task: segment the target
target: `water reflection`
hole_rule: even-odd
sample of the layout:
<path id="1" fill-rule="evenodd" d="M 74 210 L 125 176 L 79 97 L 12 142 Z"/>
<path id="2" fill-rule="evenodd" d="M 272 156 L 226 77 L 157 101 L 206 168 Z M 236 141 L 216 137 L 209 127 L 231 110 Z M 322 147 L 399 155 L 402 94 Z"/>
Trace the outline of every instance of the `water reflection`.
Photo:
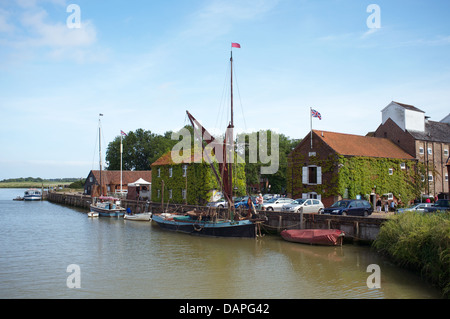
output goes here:
<path id="1" fill-rule="evenodd" d="M 310 246 L 283 241 L 279 236 L 265 236 L 261 239 L 217 238 L 206 238 L 165 231 L 153 224 L 112 218 L 88 218 L 84 211 L 45 202 L 32 203 L 16 202 L 10 200 L 19 194 L 13 194 L 5 201 L 0 190 L 0 298 L 240 298 L 272 298 L 276 299 L 297 298 L 440 298 L 439 292 L 426 284 L 417 276 L 391 265 L 367 247 L 348 245 L 337 247 Z M 67 274 L 66 269 L 69 264 L 78 264 L 81 270 L 81 289 L 69 289 L 66 285 Z M 366 270 L 369 264 L 378 264 L 381 268 L 381 289 L 367 289 L 366 281 L 369 274 Z"/>

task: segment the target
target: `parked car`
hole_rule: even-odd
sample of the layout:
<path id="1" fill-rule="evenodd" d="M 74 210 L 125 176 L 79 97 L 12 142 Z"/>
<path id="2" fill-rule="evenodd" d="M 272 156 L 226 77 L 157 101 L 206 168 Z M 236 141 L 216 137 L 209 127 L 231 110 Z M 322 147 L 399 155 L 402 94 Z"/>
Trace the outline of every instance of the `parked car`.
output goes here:
<path id="1" fill-rule="evenodd" d="M 266 194 L 264 195 L 263 196 L 263 200 L 266 201 L 271 200 L 269 199 L 281 197 L 279 194 Z"/>
<path id="2" fill-rule="evenodd" d="M 450 200 L 446 199 L 438 199 L 434 204 L 429 207 L 425 208 L 425 212 L 447 211 L 450 211 Z"/>
<path id="3" fill-rule="evenodd" d="M 411 211 L 421 212 L 425 212 L 425 208 L 429 207 L 433 204 L 427 203 L 419 203 L 410 207 L 397 209 L 397 213 L 403 213 Z"/>
<path id="4" fill-rule="evenodd" d="M 283 206 L 282 209 L 283 212 L 296 212 L 301 213 L 299 212 L 308 213 L 316 213 L 324 209 L 324 205 L 323 204 L 320 200 L 316 199 L 297 199 L 292 202 Z"/>
<path id="5" fill-rule="evenodd" d="M 220 200 L 212 202 L 208 202 L 206 206 L 209 207 L 226 208 L 228 207 L 228 202 L 224 199 L 220 199 Z"/>
<path id="6" fill-rule="evenodd" d="M 289 198 L 273 198 L 262 204 L 262 209 L 274 211 L 272 210 L 275 210 L 281 211 L 283 205 L 289 204 L 294 201 L 293 199 Z"/>
<path id="7" fill-rule="evenodd" d="M 342 200 L 338 201 L 331 206 L 323 210 L 323 214 L 346 215 L 352 215 L 369 216 L 373 212 L 373 208 L 369 202 L 365 200 L 356 200 Z"/>

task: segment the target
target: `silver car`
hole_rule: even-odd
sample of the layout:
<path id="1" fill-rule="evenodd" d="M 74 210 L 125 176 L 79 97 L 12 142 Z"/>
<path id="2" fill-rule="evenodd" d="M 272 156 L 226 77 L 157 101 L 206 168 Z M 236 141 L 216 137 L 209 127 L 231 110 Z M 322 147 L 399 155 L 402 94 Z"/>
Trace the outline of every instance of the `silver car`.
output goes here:
<path id="1" fill-rule="evenodd" d="M 224 199 L 220 199 L 220 200 L 213 202 L 209 202 L 205 205 L 208 207 L 226 208 L 228 207 L 228 202 Z"/>
<path id="2" fill-rule="evenodd" d="M 433 205 L 430 203 L 420 203 L 411 207 L 405 208 L 401 208 L 397 210 L 397 213 L 404 213 L 409 211 L 424 212 L 427 207 L 431 207 Z"/>
<path id="3" fill-rule="evenodd" d="M 282 210 L 283 212 L 314 213 L 319 213 L 324 209 L 324 205 L 323 204 L 320 200 L 316 199 L 298 199 L 288 204 L 283 206 Z"/>
<path id="4" fill-rule="evenodd" d="M 269 211 L 278 210 L 276 211 L 281 211 L 281 210 L 284 204 L 285 205 L 290 203 L 294 200 L 293 199 L 287 198 L 273 198 L 263 203 L 261 208 Z"/>

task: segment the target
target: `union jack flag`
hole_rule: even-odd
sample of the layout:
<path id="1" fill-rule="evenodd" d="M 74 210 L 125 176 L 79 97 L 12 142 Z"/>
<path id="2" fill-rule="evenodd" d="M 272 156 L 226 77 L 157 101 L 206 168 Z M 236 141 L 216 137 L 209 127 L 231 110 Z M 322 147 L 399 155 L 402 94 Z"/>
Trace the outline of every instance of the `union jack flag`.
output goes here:
<path id="1" fill-rule="evenodd" d="M 123 136 L 127 136 L 127 135 L 122 129 L 121 131 L 121 135 Z"/>
<path id="2" fill-rule="evenodd" d="M 318 120 L 321 120 L 321 114 L 317 111 L 313 109 L 311 109 L 311 115 L 312 117 L 316 117 L 320 119 Z"/>

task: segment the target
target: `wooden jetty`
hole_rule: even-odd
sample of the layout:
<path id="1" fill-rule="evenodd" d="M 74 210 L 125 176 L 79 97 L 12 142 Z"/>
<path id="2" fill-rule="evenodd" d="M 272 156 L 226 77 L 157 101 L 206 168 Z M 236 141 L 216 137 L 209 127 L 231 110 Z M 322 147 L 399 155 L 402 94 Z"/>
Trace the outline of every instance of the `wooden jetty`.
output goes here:
<path id="1" fill-rule="evenodd" d="M 277 234 L 286 229 L 339 229 L 345 232 L 345 240 L 351 239 L 355 241 L 370 242 L 376 239 L 380 227 L 387 218 L 372 216 L 368 217 L 350 216 L 325 215 L 302 213 L 294 213 L 271 211 L 257 211 L 258 217 L 266 220 L 261 225 L 262 230 L 267 233 Z M 76 207 L 89 210 L 89 206 L 92 201 L 92 197 L 87 195 L 50 192 L 47 196 L 48 201 L 64 205 Z M 122 199 L 122 205 L 125 209 L 129 208 L 135 213 L 145 212 L 146 201 L 128 200 Z M 179 212 L 187 212 L 199 208 L 199 206 L 192 205 L 170 204 L 164 203 L 164 209 L 175 210 Z M 162 212 L 161 203 L 150 203 L 148 209 L 155 213 Z M 216 210 L 226 212 L 226 209 L 216 208 Z"/>

